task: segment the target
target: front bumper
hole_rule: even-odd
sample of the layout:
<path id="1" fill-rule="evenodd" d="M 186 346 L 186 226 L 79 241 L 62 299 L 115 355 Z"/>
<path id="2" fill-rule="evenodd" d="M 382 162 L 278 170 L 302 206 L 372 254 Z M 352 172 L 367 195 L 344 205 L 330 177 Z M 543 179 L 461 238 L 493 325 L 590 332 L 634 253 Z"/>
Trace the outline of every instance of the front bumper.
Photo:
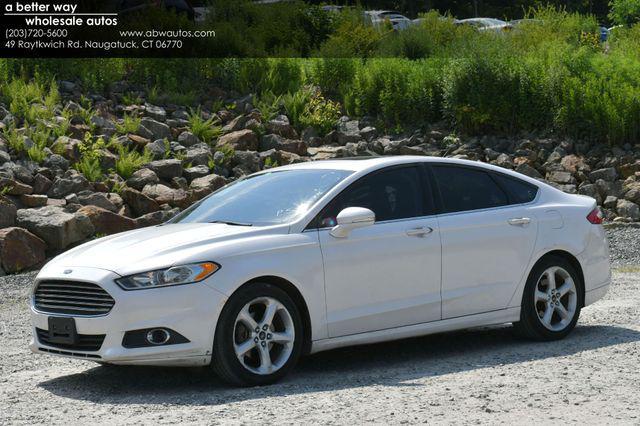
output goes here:
<path id="1" fill-rule="evenodd" d="M 115 305 L 109 313 L 103 316 L 84 316 L 43 313 L 36 310 L 32 300 L 31 305 L 32 333 L 33 337 L 29 346 L 34 353 L 43 353 L 114 364 L 129 365 L 186 366 L 202 366 L 210 363 L 216 324 L 221 310 L 227 297 L 203 282 L 173 287 L 133 291 L 122 290 L 114 281 L 120 276 L 108 270 L 89 268 L 79 268 L 47 267 L 38 275 L 37 280 L 57 280 L 90 282 L 98 285 L 108 292 L 115 301 Z M 99 351 L 86 352 L 46 345 L 38 340 L 36 328 L 47 330 L 49 316 L 65 316 L 74 318 L 78 335 L 106 335 Z M 125 348 L 122 344 L 124 334 L 128 331 L 160 327 L 168 328 L 177 332 L 188 339 L 188 343 L 136 348 Z M 71 273 L 63 274 L 70 269 Z"/>

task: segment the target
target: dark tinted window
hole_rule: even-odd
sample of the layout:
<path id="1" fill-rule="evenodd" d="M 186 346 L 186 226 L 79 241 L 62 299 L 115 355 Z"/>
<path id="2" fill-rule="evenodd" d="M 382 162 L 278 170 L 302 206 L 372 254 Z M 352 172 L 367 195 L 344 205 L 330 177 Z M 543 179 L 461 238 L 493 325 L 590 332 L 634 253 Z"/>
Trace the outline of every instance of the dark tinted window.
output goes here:
<path id="1" fill-rule="evenodd" d="M 376 214 L 376 221 L 382 221 L 424 216 L 426 211 L 431 211 L 425 209 L 425 197 L 420 183 L 421 177 L 419 169 L 415 167 L 403 167 L 372 174 L 359 180 L 336 197 L 320 215 L 319 220 L 319 228 L 336 226 L 336 217 L 342 209 L 349 207 L 361 207 L 370 209 Z"/>
<path id="2" fill-rule="evenodd" d="M 450 166 L 434 166 L 433 169 L 437 182 L 443 203 L 444 212 L 454 212 L 474 210 L 502 206 L 508 204 L 508 198 L 504 191 L 493 181 L 489 174 L 481 170 L 462 167 Z"/>
<path id="3" fill-rule="evenodd" d="M 503 189 L 508 193 L 510 204 L 521 204 L 530 202 L 535 199 L 538 189 L 536 186 L 520 180 L 519 179 L 510 177 L 496 172 L 493 176 Z"/>

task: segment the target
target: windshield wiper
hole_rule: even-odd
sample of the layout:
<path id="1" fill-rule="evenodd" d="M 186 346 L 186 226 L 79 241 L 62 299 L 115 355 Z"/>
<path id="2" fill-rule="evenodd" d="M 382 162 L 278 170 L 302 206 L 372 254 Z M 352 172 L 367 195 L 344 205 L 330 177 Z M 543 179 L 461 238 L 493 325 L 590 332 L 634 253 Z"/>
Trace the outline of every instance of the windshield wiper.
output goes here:
<path id="1" fill-rule="evenodd" d="M 229 221 L 215 220 L 217 221 L 212 221 L 208 223 L 215 223 L 226 224 L 232 226 L 244 226 L 249 227 L 253 226 L 253 225 L 249 223 L 245 223 Z"/>

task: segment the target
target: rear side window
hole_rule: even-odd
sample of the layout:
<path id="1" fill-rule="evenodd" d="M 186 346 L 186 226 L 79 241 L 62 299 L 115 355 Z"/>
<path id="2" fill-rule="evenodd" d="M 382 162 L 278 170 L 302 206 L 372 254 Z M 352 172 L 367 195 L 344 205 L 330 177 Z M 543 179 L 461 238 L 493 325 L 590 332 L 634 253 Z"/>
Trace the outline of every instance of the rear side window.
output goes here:
<path id="1" fill-rule="evenodd" d="M 442 200 L 444 212 L 448 213 L 483 209 L 508 205 L 509 201 L 507 194 L 499 187 L 489 174 L 481 170 L 463 167 L 439 165 L 433 167 L 433 170 Z"/>
<path id="2" fill-rule="evenodd" d="M 375 213 L 376 221 L 383 221 L 425 216 L 425 211 L 431 211 L 426 206 L 425 194 L 421 186 L 421 173 L 417 167 L 401 167 L 379 172 L 365 177 L 354 183 L 334 199 L 320 214 L 317 220 L 321 228 L 335 226 L 338 213 L 348 207 L 361 207 L 370 209 Z"/>
<path id="3" fill-rule="evenodd" d="M 510 204 L 521 204 L 528 203 L 534 200 L 538 191 L 538 187 L 518 179 L 498 173 L 494 173 L 493 176 L 502 188 L 508 193 Z"/>

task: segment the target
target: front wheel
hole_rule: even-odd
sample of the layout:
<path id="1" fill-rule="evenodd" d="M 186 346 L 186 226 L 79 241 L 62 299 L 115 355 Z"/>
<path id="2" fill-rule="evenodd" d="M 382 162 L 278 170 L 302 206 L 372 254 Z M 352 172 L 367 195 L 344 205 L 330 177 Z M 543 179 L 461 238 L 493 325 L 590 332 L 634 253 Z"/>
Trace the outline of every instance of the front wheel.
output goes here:
<path id="1" fill-rule="evenodd" d="M 537 263 L 528 277 L 523 296 L 520 321 L 514 324 L 514 328 L 517 333 L 524 337 L 536 340 L 555 340 L 563 338 L 571 332 L 577 323 L 581 311 L 582 287 L 579 276 L 573 266 L 563 258 L 550 256 Z"/>
<path id="2" fill-rule="evenodd" d="M 287 293 L 275 286 L 265 283 L 255 283 L 235 293 L 229 300 L 223 309 L 215 334 L 212 365 L 217 374 L 224 380 L 234 385 L 249 386 L 270 384 L 282 378 L 295 364 L 300 356 L 303 338 L 303 330 L 301 318 L 297 307 Z"/>

